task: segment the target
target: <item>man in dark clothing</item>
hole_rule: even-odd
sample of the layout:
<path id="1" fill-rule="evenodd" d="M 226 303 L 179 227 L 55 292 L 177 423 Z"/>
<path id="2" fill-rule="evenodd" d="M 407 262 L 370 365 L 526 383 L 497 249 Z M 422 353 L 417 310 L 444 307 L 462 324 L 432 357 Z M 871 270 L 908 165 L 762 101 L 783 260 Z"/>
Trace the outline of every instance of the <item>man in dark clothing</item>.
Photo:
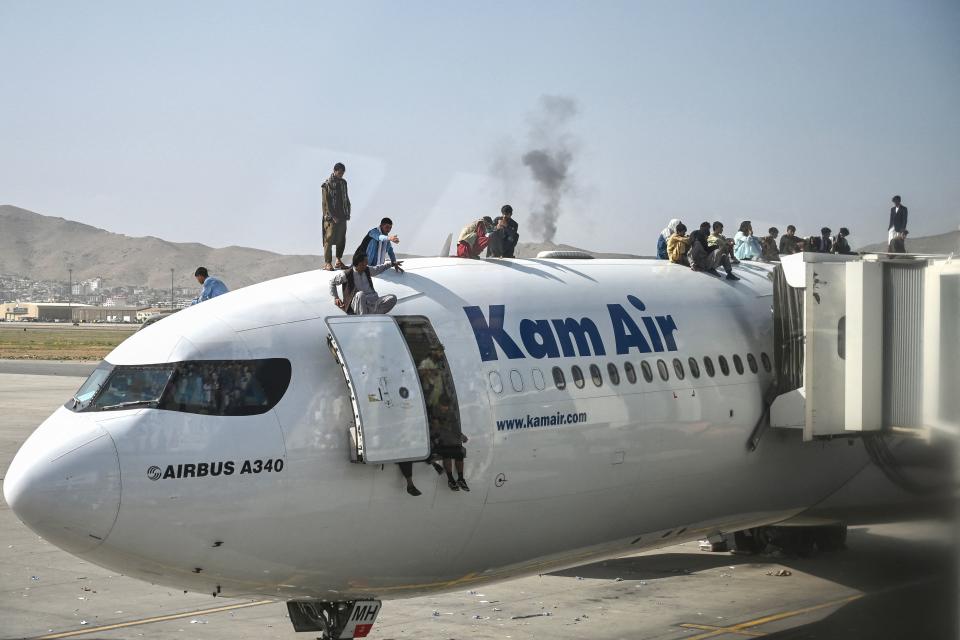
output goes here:
<path id="1" fill-rule="evenodd" d="M 854 253 L 851 249 L 847 237 L 850 233 L 847 228 L 840 228 L 838 234 L 834 240 L 832 249 L 835 254 L 849 255 Z"/>
<path id="2" fill-rule="evenodd" d="M 780 255 L 777 246 L 777 238 L 779 234 L 779 230 L 775 227 L 768 228 L 768 235 L 761 240 L 762 255 L 762 259 L 766 261 L 779 261 Z"/>
<path id="3" fill-rule="evenodd" d="M 833 244 L 830 235 L 832 230 L 826 226 L 821 229 L 821 235 L 818 240 L 818 251 L 824 253 L 831 253 Z"/>
<path id="4" fill-rule="evenodd" d="M 722 266 L 726 272 L 726 278 L 730 280 L 740 280 L 737 276 L 733 275 L 729 255 L 718 248 L 718 244 L 709 242 L 711 227 L 710 222 L 703 222 L 698 230 L 694 231 L 690 236 L 690 249 L 688 255 L 691 269 L 695 271 L 704 271 L 719 277 L 718 266 Z M 717 232 L 722 233 L 722 224 Z"/>
<path id="5" fill-rule="evenodd" d="M 325 264 L 323 270 L 345 269 L 342 259 L 345 243 L 347 222 L 350 218 L 350 203 L 348 194 L 347 183 L 343 176 L 345 172 L 345 164 L 337 162 L 329 178 L 322 185 L 323 235 Z M 332 246 L 336 244 L 336 264 L 332 265 Z"/>
<path id="6" fill-rule="evenodd" d="M 779 253 L 782 255 L 790 255 L 799 252 L 801 239 L 796 237 L 796 227 L 793 225 L 787 225 L 786 232 L 780 239 L 779 248 Z"/>
<path id="7" fill-rule="evenodd" d="M 501 215 L 493 221 L 494 231 L 490 233 L 487 250 L 487 257 L 494 257 L 513 258 L 515 249 L 519 239 L 518 228 L 518 223 L 512 219 L 512 206 L 508 204 L 501 207 Z"/>
<path id="8" fill-rule="evenodd" d="M 888 251 L 891 253 L 906 253 L 905 244 L 905 238 L 908 233 L 907 228 L 908 208 L 901 204 L 901 198 L 898 194 L 891 199 L 894 206 L 890 209 L 890 216 L 888 226 Z"/>

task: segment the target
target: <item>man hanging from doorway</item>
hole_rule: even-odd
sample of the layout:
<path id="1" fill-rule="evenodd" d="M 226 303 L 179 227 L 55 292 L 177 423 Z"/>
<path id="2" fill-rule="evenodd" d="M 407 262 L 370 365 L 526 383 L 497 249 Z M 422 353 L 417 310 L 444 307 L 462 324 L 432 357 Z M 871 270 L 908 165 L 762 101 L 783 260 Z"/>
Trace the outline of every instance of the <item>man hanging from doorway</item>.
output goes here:
<path id="1" fill-rule="evenodd" d="M 401 261 L 390 264 L 382 264 L 375 267 L 369 267 L 367 254 L 359 253 L 353 256 L 353 263 L 351 267 L 336 274 L 330 281 L 330 293 L 336 306 L 351 315 L 386 314 L 396 305 L 397 299 L 395 295 L 390 294 L 383 296 L 378 295 L 372 283 L 372 277 L 377 275 L 392 267 L 398 272 L 403 272 L 400 267 Z M 341 285 L 343 289 L 343 298 L 338 293 L 338 289 Z"/>
<path id="2" fill-rule="evenodd" d="M 453 491 L 470 491 L 469 487 L 464 478 L 464 460 L 466 452 L 463 446 L 468 440 L 467 436 L 455 429 L 450 418 L 450 398 L 444 393 L 439 399 L 438 409 L 431 418 L 430 430 L 433 453 L 442 459 L 443 468 L 446 473 L 448 481 L 448 487 Z M 453 468 L 455 464 L 458 478 L 453 477 Z"/>

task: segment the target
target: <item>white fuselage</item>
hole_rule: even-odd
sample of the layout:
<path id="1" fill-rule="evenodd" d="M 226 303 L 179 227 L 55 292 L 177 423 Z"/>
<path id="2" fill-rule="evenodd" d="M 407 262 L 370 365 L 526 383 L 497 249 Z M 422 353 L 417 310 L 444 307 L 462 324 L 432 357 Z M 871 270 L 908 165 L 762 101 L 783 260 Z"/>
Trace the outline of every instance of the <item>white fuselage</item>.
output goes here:
<path id="1" fill-rule="evenodd" d="M 328 317 L 343 315 L 330 301 L 327 272 L 307 272 L 245 288 L 184 310 L 132 336 L 106 358 L 114 366 L 188 361 L 285 358 L 292 366 L 289 388 L 273 409 L 260 415 L 214 416 L 144 408 L 81 412 L 60 408 L 32 435 L 9 468 L 4 494 L 22 520 L 50 541 L 95 563 L 156 583 L 227 595 L 265 594 L 290 598 L 404 597 L 529 573 L 790 518 L 835 493 L 869 462 L 863 448 L 843 441 L 802 443 L 799 432 L 769 430 L 753 453 L 745 445 L 763 410 L 763 397 L 774 376 L 762 363 L 773 356 L 770 267 L 742 264 L 734 283 L 657 260 L 465 260 L 440 258 L 408 260 L 406 274 L 386 273 L 374 281 L 379 293 L 398 295 L 394 316 L 426 316 L 442 342 L 454 381 L 466 445 L 466 477 L 472 492 L 455 492 L 426 464 L 414 463 L 414 481 L 424 495 L 408 496 L 396 465 L 351 464 L 348 431 L 355 417 L 343 374 L 328 346 Z M 585 318 L 595 325 L 599 339 L 560 332 L 568 318 L 582 325 Z M 563 371 L 565 388 L 557 389 L 553 368 Z M 574 384 L 573 366 L 583 371 L 584 387 Z M 628 379 L 626 363 L 633 365 L 637 381 Z M 644 377 L 644 361 L 654 374 L 651 382 Z M 714 375 L 706 373 L 705 356 L 713 363 Z M 658 360 L 664 363 L 669 379 L 661 378 Z M 502 333 L 495 325 L 502 305 Z M 589 367 L 601 371 L 596 385 Z"/>

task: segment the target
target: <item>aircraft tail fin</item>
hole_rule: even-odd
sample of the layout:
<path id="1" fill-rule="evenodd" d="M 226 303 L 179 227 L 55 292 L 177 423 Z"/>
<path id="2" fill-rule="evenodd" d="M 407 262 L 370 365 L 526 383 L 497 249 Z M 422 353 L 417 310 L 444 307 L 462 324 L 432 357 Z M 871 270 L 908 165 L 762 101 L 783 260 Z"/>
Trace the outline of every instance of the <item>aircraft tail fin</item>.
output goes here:
<path id="1" fill-rule="evenodd" d="M 446 257 L 450 255 L 450 252 L 452 240 L 452 233 L 447 235 L 447 237 L 439 254 L 437 254 L 441 257 Z"/>

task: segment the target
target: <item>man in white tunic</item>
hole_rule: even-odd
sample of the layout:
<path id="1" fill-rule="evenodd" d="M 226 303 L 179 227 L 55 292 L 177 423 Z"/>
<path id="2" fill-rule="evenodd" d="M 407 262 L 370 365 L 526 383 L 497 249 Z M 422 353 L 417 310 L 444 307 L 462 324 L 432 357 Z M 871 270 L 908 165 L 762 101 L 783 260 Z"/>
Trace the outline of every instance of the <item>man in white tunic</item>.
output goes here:
<path id="1" fill-rule="evenodd" d="M 396 305 L 397 299 L 395 295 L 390 294 L 383 296 L 378 295 L 372 283 L 372 276 L 375 276 L 392 267 L 401 272 L 400 266 L 401 262 L 395 262 L 391 264 L 383 264 L 373 267 L 368 267 L 368 259 L 365 254 L 359 253 L 354 256 L 351 268 L 339 272 L 330 280 L 330 293 L 336 306 L 351 315 L 386 314 Z M 343 298 L 338 293 L 338 286 L 343 286 Z"/>

